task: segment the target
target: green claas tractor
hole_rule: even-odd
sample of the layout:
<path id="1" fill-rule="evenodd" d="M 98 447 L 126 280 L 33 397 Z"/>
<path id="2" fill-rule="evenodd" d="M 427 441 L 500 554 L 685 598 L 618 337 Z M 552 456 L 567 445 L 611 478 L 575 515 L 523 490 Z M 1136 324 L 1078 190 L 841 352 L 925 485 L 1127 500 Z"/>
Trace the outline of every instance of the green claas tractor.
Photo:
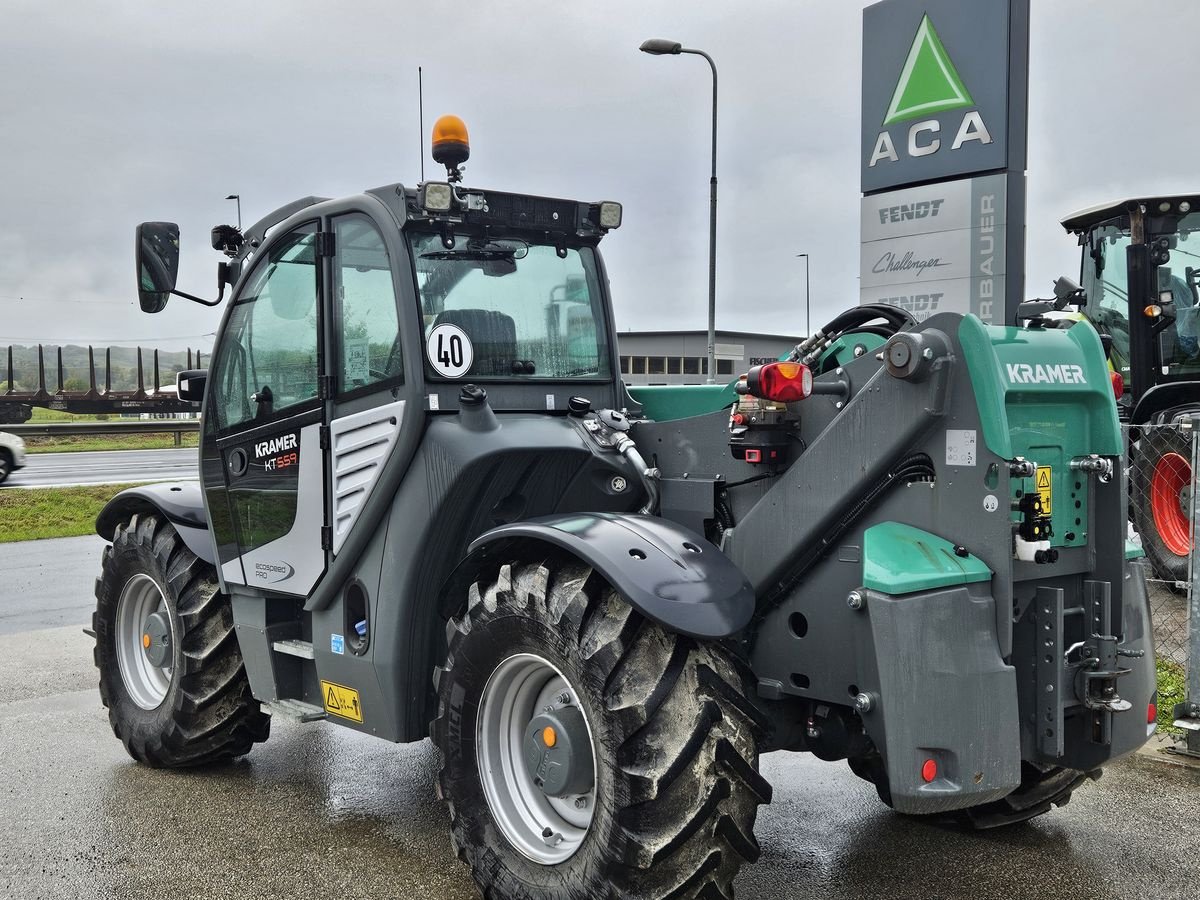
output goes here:
<path id="1" fill-rule="evenodd" d="M 732 393 L 680 387 L 640 395 L 620 382 L 613 308 L 598 244 L 621 223 L 621 206 L 514 194 L 464 186 L 465 134 L 434 143 L 447 180 L 379 187 L 338 201 L 307 196 L 246 229 L 214 228 L 221 293 L 232 289 L 209 369 L 180 374 L 180 396 L 203 399 L 199 483 L 131 488 L 101 512 L 96 529 L 109 542 L 97 586 L 95 659 L 113 730 L 136 760 L 158 767 L 207 766 L 248 754 L 276 716 L 323 721 L 399 743 L 431 738 L 443 760 L 436 787 L 448 810 L 454 847 L 486 897 L 729 897 L 738 867 L 758 857 L 755 814 L 773 791 L 758 769 L 761 753 L 784 749 L 847 762 L 896 812 L 989 828 L 1039 816 L 1152 734 L 1156 693 L 1144 561 L 1126 539 L 1121 437 L 1102 344 L 1094 330 L 988 326 L 972 316 L 941 314 L 917 325 L 900 309 L 863 307 L 841 315 L 784 359 L 746 372 Z M 142 306 L 158 311 L 176 287 L 179 229 L 162 221 L 141 225 L 136 246 Z"/>
<path id="2" fill-rule="evenodd" d="M 1095 207 L 1069 216 L 1061 222 L 1068 232 L 1077 235 L 1082 249 L 1081 280 L 1085 302 L 1078 308 L 1104 339 L 1118 384 L 1120 417 L 1133 428 L 1131 487 L 1132 517 L 1158 577 L 1177 582 L 1188 580 L 1191 549 L 1192 439 L 1184 424 L 1200 416 L 1200 195 L 1140 197 Z"/>

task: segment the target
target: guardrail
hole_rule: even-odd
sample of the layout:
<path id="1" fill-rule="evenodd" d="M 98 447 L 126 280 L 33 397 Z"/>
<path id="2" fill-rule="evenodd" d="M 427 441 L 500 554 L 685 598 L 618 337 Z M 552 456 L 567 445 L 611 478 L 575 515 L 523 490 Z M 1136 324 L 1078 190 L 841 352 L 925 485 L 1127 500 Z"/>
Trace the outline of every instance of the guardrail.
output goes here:
<path id="1" fill-rule="evenodd" d="M 181 434 L 199 432 L 200 419 L 151 419 L 147 420 L 104 422 L 47 422 L 43 423 L 0 426 L 0 430 L 20 436 L 63 436 L 154 433 L 170 433 L 174 435 L 175 446 L 182 446 Z"/>

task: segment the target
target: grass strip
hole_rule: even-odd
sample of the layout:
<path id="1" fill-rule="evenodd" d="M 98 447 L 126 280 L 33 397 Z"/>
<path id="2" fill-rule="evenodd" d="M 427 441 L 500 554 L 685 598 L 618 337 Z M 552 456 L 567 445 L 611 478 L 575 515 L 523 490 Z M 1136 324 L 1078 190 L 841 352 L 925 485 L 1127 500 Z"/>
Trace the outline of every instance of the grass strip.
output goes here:
<path id="1" fill-rule="evenodd" d="M 27 453 L 101 451 L 143 449 L 172 449 L 176 447 L 174 435 L 170 433 L 140 433 L 119 435 L 39 436 L 24 437 Z M 199 435 L 195 433 L 184 433 L 182 437 L 182 448 L 197 448 Z"/>
<path id="2" fill-rule="evenodd" d="M 90 486 L 20 490 L 16 489 L 0 491 L 0 542 L 7 542 L 84 535 L 94 533 L 95 518 L 107 501 L 118 492 L 133 485 L 116 484 Z"/>
<path id="3" fill-rule="evenodd" d="M 1157 708 L 1159 732 L 1182 736 L 1183 731 L 1172 724 L 1175 718 L 1174 711 L 1176 704 L 1184 702 L 1186 698 L 1186 669 L 1181 664 L 1160 657 L 1156 659 L 1158 694 Z"/>

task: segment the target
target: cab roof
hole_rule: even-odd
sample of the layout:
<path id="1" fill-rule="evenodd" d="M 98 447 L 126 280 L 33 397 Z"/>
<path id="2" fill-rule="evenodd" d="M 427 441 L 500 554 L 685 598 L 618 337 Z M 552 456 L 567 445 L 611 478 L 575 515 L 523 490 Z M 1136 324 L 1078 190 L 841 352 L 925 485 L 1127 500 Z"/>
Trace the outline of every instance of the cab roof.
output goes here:
<path id="1" fill-rule="evenodd" d="M 1157 208 L 1164 203 L 1169 204 L 1170 209 L 1161 212 L 1185 212 L 1189 210 L 1180 210 L 1178 205 L 1182 202 L 1190 204 L 1190 209 L 1200 211 L 1200 194 L 1179 194 L 1175 195 L 1157 195 L 1119 200 L 1087 208 L 1072 214 L 1060 221 L 1066 232 L 1077 233 L 1084 231 L 1098 224 L 1123 215 L 1143 205 L 1152 213 L 1161 211 Z"/>

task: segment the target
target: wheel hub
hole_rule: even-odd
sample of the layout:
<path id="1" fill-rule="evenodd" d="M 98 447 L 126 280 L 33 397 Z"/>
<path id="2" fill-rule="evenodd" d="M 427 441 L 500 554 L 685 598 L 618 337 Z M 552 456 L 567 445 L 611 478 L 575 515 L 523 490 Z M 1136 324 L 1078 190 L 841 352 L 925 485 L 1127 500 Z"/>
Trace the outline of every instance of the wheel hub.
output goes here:
<path id="1" fill-rule="evenodd" d="M 172 658 L 171 635 L 169 622 L 163 612 L 159 611 L 152 614 L 148 617 L 143 628 L 142 643 L 147 659 L 151 665 L 161 668 L 170 664 Z"/>
<path id="2" fill-rule="evenodd" d="M 550 797 L 587 794 L 594 785 L 594 760 L 586 723 L 580 710 L 574 706 L 564 706 L 535 716 L 526 730 L 523 750 L 526 769 L 534 784 Z"/>
<path id="3" fill-rule="evenodd" d="M 521 652 L 504 660 L 493 671 L 482 691 L 477 719 L 476 752 L 481 785 L 488 808 L 505 839 L 525 857 L 541 865 L 558 865 L 574 855 L 588 834 L 596 807 L 596 767 L 593 735 L 579 697 L 560 669 L 539 655 Z"/>
<path id="4" fill-rule="evenodd" d="M 166 697 L 172 678 L 173 647 L 169 615 L 163 591 L 149 574 L 139 573 L 127 580 L 118 601 L 113 634 L 118 665 L 125 688 L 134 703 L 145 710 L 156 709 Z"/>

